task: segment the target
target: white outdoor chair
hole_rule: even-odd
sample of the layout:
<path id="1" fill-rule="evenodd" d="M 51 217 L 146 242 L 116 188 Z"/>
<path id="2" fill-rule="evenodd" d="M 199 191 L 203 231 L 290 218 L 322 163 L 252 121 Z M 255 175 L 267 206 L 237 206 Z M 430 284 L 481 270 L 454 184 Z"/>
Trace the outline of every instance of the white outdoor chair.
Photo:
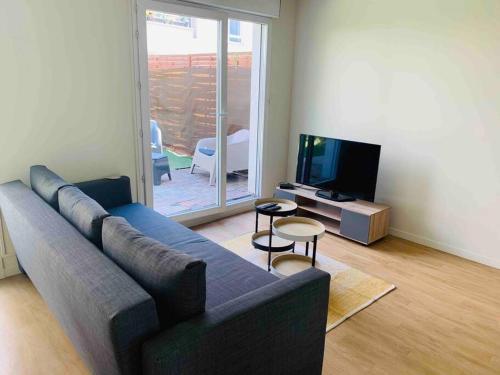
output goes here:
<path id="1" fill-rule="evenodd" d="M 248 169 L 249 155 L 249 130 L 245 129 L 242 129 L 227 137 L 227 173 L 231 173 Z M 198 141 L 192 162 L 191 173 L 193 173 L 195 166 L 196 166 L 209 172 L 210 176 L 209 185 L 215 185 L 216 165 L 216 138 L 205 138 Z"/>
<path id="2" fill-rule="evenodd" d="M 161 154 L 163 153 L 162 136 L 161 130 L 156 120 L 150 120 L 151 142 L 152 152 Z"/>

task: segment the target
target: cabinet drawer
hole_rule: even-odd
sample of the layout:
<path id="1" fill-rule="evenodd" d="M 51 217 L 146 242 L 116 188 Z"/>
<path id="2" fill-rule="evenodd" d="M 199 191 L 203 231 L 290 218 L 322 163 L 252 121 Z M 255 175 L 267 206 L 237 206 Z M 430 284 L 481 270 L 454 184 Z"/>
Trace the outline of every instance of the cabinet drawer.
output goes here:
<path id="1" fill-rule="evenodd" d="M 341 218 L 340 227 L 340 234 L 351 239 L 367 244 L 369 239 L 370 220 L 370 216 L 368 216 L 354 212 L 343 209 Z"/>

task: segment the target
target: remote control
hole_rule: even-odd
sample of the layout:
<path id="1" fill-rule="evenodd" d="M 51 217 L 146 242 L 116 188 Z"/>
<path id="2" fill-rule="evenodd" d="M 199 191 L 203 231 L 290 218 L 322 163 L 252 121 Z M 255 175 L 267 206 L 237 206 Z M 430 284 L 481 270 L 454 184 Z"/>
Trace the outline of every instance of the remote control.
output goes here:
<path id="1" fill-rule="evenodd" d="M 266 210 L 271 208 L 277 206 L 277 203 L 266 203 L 268 204 L 263 204 L 258 206 L 259 210 L 260 209 Z"/>
<path id="2" fill-rule="evenodd" d="M 282 208 L 278 205 L 276 205 L 270 208 L 266 209 L 267 211 L 271 211 L 273 212 L 281 209 Z"/>

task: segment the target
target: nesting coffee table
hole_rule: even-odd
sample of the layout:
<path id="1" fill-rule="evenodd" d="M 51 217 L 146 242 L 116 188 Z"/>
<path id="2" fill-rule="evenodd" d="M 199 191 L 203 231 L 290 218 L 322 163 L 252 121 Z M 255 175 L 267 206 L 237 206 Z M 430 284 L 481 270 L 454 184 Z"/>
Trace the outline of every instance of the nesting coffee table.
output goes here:
<path id="1" fill-rule="evenodd" d="M 290 269 L 305 268 L 306 264 L 315 268 L 316 260 L 317 241 L 325 234 L 325 228 L 323 224 L 316 220 L 310 218 L 293 216 L 297 213 L 297 204 L 289 200 L 277 198 L 266 198 L 255 201 L 256 218 L 255 223 L 255 232 L 252 236 L 252 244 L 256 249 L 268 252 L 268 272 L 272 267 L 274 272 L 281 276 L 287 276 L 289 275 L 277 269 Z M 259 215 L 269 216 L 269 230 L 258 231 Z M 305 249 L 305 255 L 295 254 L 295 242 L 303 242 L 306 244 Z M 260 206 L 269 203 L 274 203 L 278 205 L 279 209 L 275 211 L 260 208 Z M 291 250 L 293 254 L 286 254 L 275 257 L 271 263 L 271 253 L 276 252 L 285 252 Z M 309 256 L 309 243 L 313 243 L 312 256 L 312 260 Z"/>
<path id="2" fill-rule="evenodd" d="M 316 257 L 317 241 L 325 234 L 325 227 L 321 222 L 307 217 L 296 217 L 290 217 L 280 218 L 273 222 L 272 227 L 273 234 L 279 238 L 295 242 L 305 242 L 306 246 L 305 251 L 305 255 L 293 254 L 288 254 L 279 256 L 273 259 L 272 266 L 275 272 L 282 276 L 288 276 L 286 273 L 280 272 L 279 268 L 292 269 L 297 268 L 301 268 L 300 264 L 309 264 L 314 268 L 316 264 Z M 311 241 L 313 245 L 312 254 L 312 261 L 309 257 L 309 244 Z"/>
<path id="3" fill-rule="evenodd" d="M 256 218 L 255 223 L 255 232 L 252 236 L 252 245 L 257 249 L 268 252 L 268 271 L 271 271 L 271 253 L 274 252 L 294 251 L 295 242 L 290 240 L 273 235 L 273 222 L 275 217 L 284 218 L 296 214 L 298 205 L 291 200 L 276 198 L 265 198 L 263 199 L 258 199 L 255 203 Z M 258 231 L 259 215 L 269 216 L 269 230 Z M 279 210 L 274 211 L 262 209 L 258 207 L 268 203 L 275 203 L 279 206 Z"/>

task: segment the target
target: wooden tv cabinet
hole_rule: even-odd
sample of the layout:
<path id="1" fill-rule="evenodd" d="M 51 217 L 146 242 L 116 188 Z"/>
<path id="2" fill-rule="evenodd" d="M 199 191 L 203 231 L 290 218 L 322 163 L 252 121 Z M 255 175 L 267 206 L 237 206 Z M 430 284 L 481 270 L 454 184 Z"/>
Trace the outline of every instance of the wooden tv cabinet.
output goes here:
<path id="1" fill-rule="evenodd" d="M 371 202 L 360 200 L 349 202 L 337 202 L 315 196 L 316 190 L 297 188 L 293 190 L 283 189 L 276 187 L 275 197 L 290 199 L 294 201 L 298 204 L 298 210 L 297 215 L 309 217 L 316 219 L 325 225 L 326 231 L 361 243 L 367 245 L 384 237 L 388 234 L 390 217 L 390 207 L 388 206 Z"/>

